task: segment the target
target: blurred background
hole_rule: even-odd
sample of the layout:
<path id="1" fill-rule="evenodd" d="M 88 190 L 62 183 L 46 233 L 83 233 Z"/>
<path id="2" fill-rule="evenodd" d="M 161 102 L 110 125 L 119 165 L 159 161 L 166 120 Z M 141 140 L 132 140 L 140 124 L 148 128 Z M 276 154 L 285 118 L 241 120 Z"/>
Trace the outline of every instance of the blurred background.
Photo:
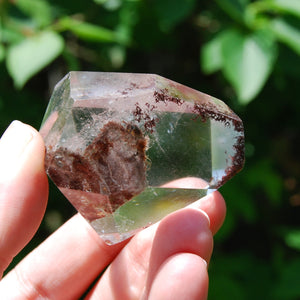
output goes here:
<path id="1" fill-rule="evenodd" d="M 225 224 L 215 238 L 215 249 L 209 270 L 210 276 L 209 299 L 300 299 L 300 161 L 299 157 L 300 105 L 299 93 L 300 83 L 300 0 L 294 0 L 123 0 L 71 0 L 0 0 L 0 134 L 14 118 L 30 124 L 38 129 L 55 83 L 71 70 L 156 73 L 221 99 L 231 107 L 244 121 L 246 140 L 246 162 L 244 170 L 220 189 L 227 202 L 228 211 Z M 47 211 L 41 227 L 34 239 L 14 261 L 15 264 L 66 220 L 76 212 L 52 185 Z"/>

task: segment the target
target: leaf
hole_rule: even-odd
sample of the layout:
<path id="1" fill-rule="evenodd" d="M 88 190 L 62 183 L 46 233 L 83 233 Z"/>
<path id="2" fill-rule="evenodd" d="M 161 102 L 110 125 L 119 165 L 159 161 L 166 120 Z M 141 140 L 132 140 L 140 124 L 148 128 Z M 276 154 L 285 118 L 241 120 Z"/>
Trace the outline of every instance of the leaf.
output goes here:
<path id="1" fill-rule="evenodd" d="M 24 35 L 20 32 L 16 30 L 14 29 L 16 28 L 4 27 L 4 25 L 1 29 L 1 41 L 6 44 L 9 44 L 21 42 L 24 38 Z"/>
<path id="2" fill-rule="evenodd" d="M 288 13 L 292 15 L 294 15 L 300 18 L 300 1 L 298 0 L 270 0 L 269 3 L 270 7 L 274 9 L 280 10 L 281 12 Z M 268 2 L 269 1 L 265 2 L 268 3 Z"/>
<path id="3" fill-rule="evenodd" d="M 108 55 L 112 65 L 114 68 L 118 68 L 122 67 L 125 61 L 126 57 L 126 52 L 124 47 L 116 45 L 115 47 L 111 47 L 108 52 Z"/>
<path id="4" fill-rule="evenodd" d="M 107 10 L 111 10 L 112 11 L 118 9 L 122 4 L 122 0 L 94 0 L 94 2 L 100 5 L 103 5 Z"/>
<path id="5" fill-rule="evenodd" d="M 278 283 L 274 286 L 273 295 L 272 299 L 280 299 L 290 300 L 299 299 L 300 295 L 299 275 L 300 265 L 300 259 L 298 258 L 293 260 L 292 260 L 284 266 L 280 273 L 280 279 Z"/>
<path id="6" fill-rule="evenodd" d="M 287 233 L 286 233 L 285 237 L 285 241 L 288 246 L 295 249 L 300 250 L 300 230 L 292 230 Z"/>
<path id="7" fill-rule="evenodd" d="M 16 6 L 26 14 L 34 19 L 38 25 L 42 26 L 46 26 L 50 24 L 52 20 L 52 12 L 51 14 L 52 9 L 48 2 L 43 0 L 18 0 L 16 1 L 15 2 Z"/>
<path id="8" fill-rule="evenodd" d="M 44 31 L 37 35 L 28 38 L 24 40 L 20 43 L 12 46 L 8 48 L 6 62 L 9 73 L 12 77 L 17 88 L 22 88 L 27 81 L 33 76 L 54 60 L 63 50 L 64 44 L 62 37 L 56 33 L 51 31 Z"/>
<path id="9" fill-rule="evenodd" d="M 3 45 L 1 43 L 0 45 L 0 63 L 5 57 L 5 49 Z"/>
<path id="10" fill-rule="evenodd" d="M 114 31 L 92 24 L 77 20 L 67 17 L 65 17 L 59 21 L 59 24 L 62 28 L 62 30 L 69 30 L 81 39 L 83 40 L 97 42 L 122 42 L 118 37 Z"/>
<path id="11" fill-rule="evenodd" d="M 119 15 L 119 20 L 118 24 L 115 29 L 117 35 L 119 40 L 122 45 L 129 45 L 132 41 L 134 28 L 137 23 L 139 18 L 138 15 L 138 3 L 136 2 L 130 1 L 126 1 L 122 6 L 118 13 Z"/>
<path id="12" fill-rule="evenodd" d="M 271 24 L 271 29 L 274 33 L 278 40 L 285 44 L 295 51 L 296 53 L 300 55 L 300 30 L 292 26 L 282 19 L 277 18 L 279 19 L 274 19 Z"/>
<path id="13" fill-rule="evenodd" d="M 63 52 L 62 55 L 66 63 L 69 70 L 75 71 L 79 71 L 81 69 L 80 67 L 80 63 L 78 58 L 72 54 L 70 50 L 66 47 Z"/>
<path id="14" fill-rule="evenodd" d="M 163 30 L 167 31 L 171 29 L 184 19 L 189 13 L 191 13 L 195 6 L 196 2 L 195 0 L 183 0 L 185 1 L 179 0 L 156 0 L 151 2 L 158 17 L 160 26 Z"/>
<path id="15" fill-rule="evenodd" d="M 242 23 L 244 22 L 245 15 L 244 15 L 246 7 L 249 2 L 249 0 L 216 0 L 217 4 L 234 20 L 239 22 Z"/>
<path id="16" fill-rule="evenodd" d="M 283 184 L 281 176 L 273 169 L 272 162 L 267 159 L 262 159 L 255 164 L 251 165 L 251 167 L 247 169 L 246 177 L 247 185 L 252 188 L 257 188 L 261 187 L 267 196 L 270 201 L 274 206 L 278 206 L 282 200 L 282 192 Z"/>
<path id="17" fill-rule="evenodd" d="M 223 33 L 224 32 L 220 33 L 211 40 L 204 45 L 201 50 L 201 63 L 203 72 L 207 74 L 210 74 L 217 71 L 221 69 L 222 65 L 222 47 Z"/>
<path id="18" fill-rule="evenodd" d="M 260 92 L 272 70 L 277 54 L 276 44 L 270 35 L 263 32 L 255 32 L 251 34 L 244 34 L 236 30 L 228 30 L 225 37 L 223 39 L 222 54 L 223 52 L 223 71 L 225 76 L 233 86 L 238 96 L 238 98 L 241 104 L 247 104 Z"/>

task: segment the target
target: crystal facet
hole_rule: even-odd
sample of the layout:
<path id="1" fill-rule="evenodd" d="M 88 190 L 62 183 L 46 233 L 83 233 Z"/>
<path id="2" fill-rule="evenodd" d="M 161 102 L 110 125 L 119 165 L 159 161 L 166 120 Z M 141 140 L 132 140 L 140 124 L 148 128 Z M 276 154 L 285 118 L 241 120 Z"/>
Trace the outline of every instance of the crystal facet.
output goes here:
<path id="1" fill-rule="evenodd" d="M 242 169 L 244 161 L 244 135 L 242 121 L 229 107 L 217 99 L 157 75 L 116 73 L 70 72 L 58 83 L 51 98 L 40 131 L 46 143 L 46 169 L 49 176 L 61 191 L 107 243 L 114 244 L 132 236 L 136 231 L 157 221 L 167 214 L 199 199 L 220 186 Z"/>

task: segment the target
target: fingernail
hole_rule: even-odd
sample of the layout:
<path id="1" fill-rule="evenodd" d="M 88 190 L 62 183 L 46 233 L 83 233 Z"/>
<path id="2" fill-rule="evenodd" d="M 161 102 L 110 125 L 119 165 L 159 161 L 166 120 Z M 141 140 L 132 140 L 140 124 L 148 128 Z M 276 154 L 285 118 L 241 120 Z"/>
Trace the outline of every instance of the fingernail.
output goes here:
<path id="1" fill-rule="evenodd" d="M 1 171 L 0 178 L 4 176 L 6 177 L 17 167 L 20 162 L 23 153 L 27 146 L 34 137 L 34 132 L 27 126 L 19 121 L 13 121 L 4 133 L 0 140 L 0 159 Z"/>

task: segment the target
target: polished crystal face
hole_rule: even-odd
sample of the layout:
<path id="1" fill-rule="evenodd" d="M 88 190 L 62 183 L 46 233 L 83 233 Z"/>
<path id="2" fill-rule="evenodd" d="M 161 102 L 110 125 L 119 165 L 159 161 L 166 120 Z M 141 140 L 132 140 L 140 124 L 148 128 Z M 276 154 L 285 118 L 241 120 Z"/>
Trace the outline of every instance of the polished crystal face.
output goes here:
<path id="1" fill-rule="evenodd" d="M 119 242 L 131 236 L 138 230 L 158 221 L 167 214 L 193 202 L 215 190 L 242 169 L 244 161 L 244 135 L 242 121 L 231 109 L 218 99 L 157 75 L 143 74 L 88 72 L 70 72 L 56 86 L 47 109 L 40 131 L 46 144 L 46 170 L 49 176 L 61 191 L 106 242 L 112 244 Z"/>

